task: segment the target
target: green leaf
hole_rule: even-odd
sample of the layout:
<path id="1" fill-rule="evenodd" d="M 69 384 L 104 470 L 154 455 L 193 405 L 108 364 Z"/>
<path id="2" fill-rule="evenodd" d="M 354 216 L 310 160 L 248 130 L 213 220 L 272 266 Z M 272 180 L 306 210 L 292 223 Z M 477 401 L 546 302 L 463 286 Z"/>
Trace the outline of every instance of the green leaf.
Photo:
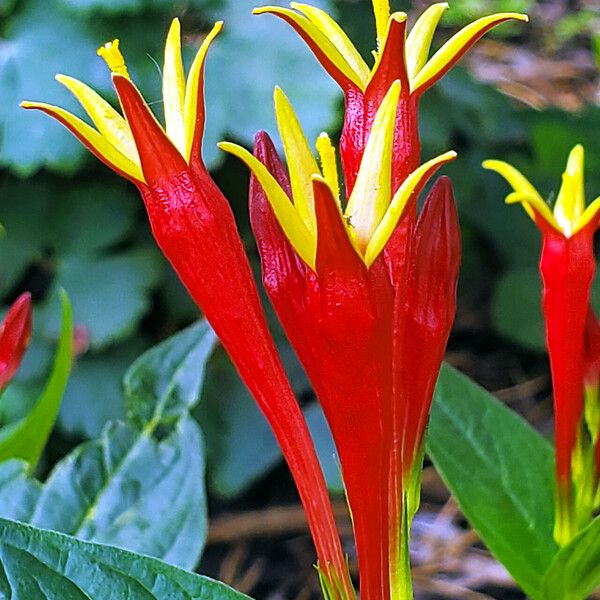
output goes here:
<path id="1" fill-rule="evenodd" d="M 157 10 L 168 10 L 172 8 L 172 0 L 59 0 L 61 4 L 73 12 L 85 15 L 91 13 L 112 16 L 137 14 L 144 11 Z M 204 9 L 210 6 L 218 7 L 221 0 L 184 0 L 177 3 L 177 10 L 183 15 L 192 8 L 196 7 L 200 9 Z"/>
<path id="2" fill-rule="evenodd" d="M 49 297 L 42 308 L 36 309 L 36 334 L 54 338 L 59 328 L 57 315 L 60 287 L 66 289 L 71 299 L 76 324 L 86 326 L 93 350 L 101 349 L 128 336 L 137 326 L 149 307 L 151 293 L 162 275 L 164 262 L 155 247 L 139 243 L 133 248 L 123 250 L 135 228 L 136 200 L 117 179 L 110 185 L 91 184 L 64 191 L 65 182 L 58 177 L 36 177 L 27 184 L 8 177 L 2 190 L 4 201 L 0 207 L 0 221 L 7 227 L 7 234 L 0 239 L 0 253 L 4 257 L 0 269 L 0 286 L 7 290 L 19 284 L 28 272 L 37 274 L 35 281 L 41 281 L 43 286 L 50 286 Z"/>
<path id="3" fill-rule="evenodd" d="M 544 577 L 542 593 L 536 596 L 536 600 L 582 600 L 586 598 L 600 586 L 600 517 L 598 517 L 584 529 L 566 546 L 562 548 L 556 555 Z"/>
<path id="4" fill-rule="evenodd" d="M 143 354 L 130 368 L 125 375 L 124 382 L 127 408 L 129 417 L 138 422 L 150 422 L 157 419 L 169 420 L 184 414 L 198 402 L 204 380 L 204 371 L 206 363 L 214 348 L 216 337 L 207 321 L 201 320 Z"/>
<path id="5" fill-rule="evenodd" d="M 91 258 L 74 255 L 58 262 L 55 289 L 45 307 L 46 314 L 52 314 L 58 283 L 69 293 L 73 306 L 75 324 L 87 328 L 90 338 L 90 346 L 94 349 L 101 349 L 132 334 L 138 323 L 148 310 L 150 302 L 150 291 L 157 284 L 163 264 L 154 248 L 134 250 L 117 255 Z M 47 334 L 51 334 L 55 326 L 53 320 L 49 318 L 46 325 Z"/>
<path id="6" fill-rule="evenodd" d="M 25 0 L 19 13 L 9 20 L 0 51 L 0 88 L 3 92 L 0 114 L 0 161 L 22 174 L 30 174 L 41 166 L 47 166 L 64 171 L 71 170 L 81 165 L 84 151 L 78 141 L 44 115 L 27 113 L 18 106 L 23 99 L 38 100 L 65 105 L 69 108 L 75 108 L 76 104 L 70 100 L 53 79 L 55 74 L 67 70 L 72 76 L 87 76 L 88 82 L 92 73 L 98 73 L 95 51 L 99 43 L 89 36 L 88 30 L 81 23 L 56 9 L 49 10 L 45 0 Z M 100 83 L 98 76 L 95 81 L 89 81 L 94 86 Z M 104 90 L 108 87 L 108 81 L 103 81 Z"/>
<path id="7" fill-rule="evenodd" d="M 201 402 L 195 412 L 207 439 L 207 460 L 209 467 L 209 483 L 211 491 L 224 498 L 231 499 L 241 494 L 278 464 L 282 457 L 278 444 L 266 419 L 241 380 L 224 351 L 216 351 L 207 368 L 207 374 Z M 333 493 L 344 493 L 339 463 L 330 431 L 320 406 L 313 402 L 303 409 L 329 489 Z M 298 395 L 306 391 L 308 383 L 288 344 L 279 343 L 278 347 L 287 372 Z"/>
<path id="8" fill-rule="evenodd" d="M 150 425 L 141 430 L 130 424 L 109 423 L 100 439 L 82 444 L 56 465 L 44 486 L 28 523 L 71 534 L 83 539 L 114 545 L 157 557 L 186 568 L 193 568 L 199 559 L 207 533 L 206 499 L 204 487 L 203 440 L 197 424 L 189 416 L 178 420 L 167 434 Z"/>
<path id="9" fill-rule="evenodd" d="M 310 430 L 328 488 L 331 493 L 336 494 L 343 495 L 345 491 L 342 478 L 341 467 L 330 429 L 324 414 L 319 404 L 315 401 L 303 410 Z"/>
<path id="10" fill-rule="evenodd" d="M 0 463 L 0 512 L 2 517 L 26 522 L 32 513 L 40 493 L 41 486 L 38 481 L 30 477 L 30 467 L 27 462 L 17 459 L 12 459 Z"/>
<path id="11" fill-rule="evenodd" d="M 65 73 L 86 82 L 102 94 L 114 98 L 109 73 L 96 55 L 96 48 L 109 39 L 120 38 L 133 78 L 153 106 L 159 98 L 157 114 L 160 118 L 160 76 L 153 61 L 162 62 L 164 40 L 173 12 L 172 0 L 62 0 L 49 12 L 45 0 L 22 0 L 19 12 L 9 19 L 0 53 L 0 88 L 5 91 L 0 109 L 0 155 L 2 163 L 21 174 L 30 174 L 42 167 L 65 172 L 77 170 L 87 161 L 96 160 L 59 124 L 46 115 L 20 109 L 18 105 L 23 99 L 44 101 L 62 106 L 82 116 L 82 111 L 66 91 L 53 80 L 56 73 Z M 224 18 L 228 27 L 212 49 L 207 62 L 207 128 L 204 151 L 207 164 L 214 166 L 218 158 L 216 143 L 228 133 L 248 145 L 258 129 L 275 127 L 271 97 L 274 84 L 281 84 L 289 94 L 311 141 L 331 123 L 339 93 L 295 34 L 271 17 L 252 18 L 251 11 L 259 2 L 190 0 L 177 5 L 177 11 L 186 15 L 184 30 L 187 34 L 186 20 L 193 24 Z M 203 32 L 196 25 L 189 37 L 197 40 Z M 114 19 L 118 12 L 129 13 L 128 18 Z M 328 9 L 331 4 L 320 2 Z M 97 13 L 90 19 L 90 11 Z"/>
<path id="12" fill-rule="evenodd" d="M 207 460 L 209 467 L 209 484 L 212 491 L 224 498 L 232 498 L 241 493 L 278 463 L 281 459 L 281 452 L 268 423 L 252 397 L 241 380 L 224 351 L 217 351 L 208 365 L 205 385 L 202 394 L 202 400 L 195 412 L 207 439 Z"/>
<path id="13" fill-rule="evenodd" d="M 240 600 L 248 597 L 219 582 L 171 566 L 157 560 L 108 546 L 89 543 L 61 534 L 40 529 L 5 519 L 0 519 L 0 596 L 7 598 L 20 598 L 30 600 L 110 600 L 114 599 L 143 600 Z"/>
<path id="14" fill-rule="evenodd" d="M 450 367 L 444 365 L 435 393 L 427 441 L 427 450 L 438 471 L 457 500 L 462 511 L 492 553 L 507 569 L 527 594 L 534 596 L 541 588 L 543 575 L 557 550 L 553 537 L 553 450 L 549 443 L 518 415 L 507 408 L 487 392 L 466 377 Z"/>
<path id="15" fill-rule="evenodd" d="M 73 327 L 71 308 L 67 295 L 63 291 L 61 295 L 62 313 L 62 326 L 58 345 L 51 374 L 41 395 L 29 413 L 22 419 L 5 427 L 0 430 L 0 461 L 12 458 L 22 458 L 30 463 L 32 468 L 36 465 L 45 446 L 58 414 L 63 393 L 65 389 L 71 368 L 72 358 L 72 349 Z"/>
<path id="16" fill-rule="evenodd" d="M 204 477 L 204 444 L 198 424 L 189 416 L 188 409 L 197 400 L 203 380 L 203 369 L 214 343 L 214 333 L 203 320 L 139 357 L 126 376 L 128 421 L 109 423 L 99 439 L 81 444 L 56 465 L 44 484 L 24 479 L 17 463 L 0 463 L 0 515 L 23 520 L 35 525 L 75 535 L 83 539 L 116 545 L 160 558 L 191 569 L 199 559 L 207 533 L 206 499 Z M 4 496 L 11 498 L 10 502 L 1 503 Z M 13 512 L 21 504 L 17 518 Z"/>
<path id="17" fill-rule="evenodd" d="M 122 420 L 125 416 L 125 404 L 123 396 L 123 377 L 129 367 L 145 348 L 143 341 L 136 336 L 133 340 L 112 346 L 100 352 L 89 352 L 77 358 L 66 388 L 59 416 L 59 424 L 64 431 L 89 438 L 99 437 L 106 423 L 111 420 Z"/>

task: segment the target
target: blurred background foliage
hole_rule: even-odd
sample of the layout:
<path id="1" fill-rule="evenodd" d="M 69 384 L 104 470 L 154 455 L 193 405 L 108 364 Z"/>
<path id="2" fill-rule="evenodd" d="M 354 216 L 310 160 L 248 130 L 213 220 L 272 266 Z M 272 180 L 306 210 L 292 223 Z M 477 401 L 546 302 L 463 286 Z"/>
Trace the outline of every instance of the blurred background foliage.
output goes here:
<path id="1" fill-rule="evenodd" d="M 115 102 L 107 70 L 95 49 L 109 39 L 119 37 L 133 77 L 159 117 L 162 51 L 167 28 L 172 17 L 181 16 L 189 58 L 214 20 L 223 19 L 227 26 L 209 53 L 207 67 L 207 123 L 204 157 L 233 206 L 253 263 L 257 262 L 246 211 L 247 170 L 216 151 L 216 141 L 228 137 L 249 146 L 259 128 L 275 133 L 271 96 L 276 83 L 290 96 L 310 140 L 322 130 L 340 133 L 342 97 L 297 37 L 282 23 L 268 17 L 250 17 L 255 0 L 0 0 L 0 221 L 7 231 L 0 241 L 0 289 L 5 306 L 24 288 L 32 291 L 36 301 L 33 345 L 15 381 L 7 391 L 0 416 L 7 423 L 25 414 L 47 374 L 59 328 L 58 294 L 61 287 L 69 293 L 73 306 L 79 353 L 49 453 L 54 459 L 80 439 L 97 437 L 107 421 L 125 416 L 121 383 L 125 370 L 142 351 L 197 319 L 199 313 L 152 242 L 138 193 L 88 154 L 63 128 L 44 115 L 23 112 L 17 105 L 24 99 L 49 101 L 79 112 L 75 103 L 53 77 L 58 72 L 78 77 Z M 600 193 L 600 112 L 596 105 L 595 52 L 600 52 L 597 6 L 583 1 L 573 10 L 564 2 L 537 3 L 530 0 L 454 0 L 435 43 L 440 45 L 457 27 L 490 12 L 509 10 L 529 12 L 534 19 L 529 31 L 523 26 L 504 25 L 465 62 L 423 98 L 421 126 L 424 158 L 454 148 L 460 157 L 448 170 L 454 183 L 463 226 L 464 258 L 458 326 L 468 321 L 468 308 L 485 302 L 488 321 L 484 326 L 526 353 L 544 351 L 536 263 L 540 246 L 537 232 L 519 207 L 504 207 L 505 183 L 480 169 L 482 160 L 499 156 L 525 171 L 549 199 L 556 192 L 569 148 L 579 141 L 586 146 L 588 198 Z M 266 424 L 222 350 L 217 350 L 208 365 L 203 400 L 193 411 L 205 434 L 210 488 L 214 495 L 232 499 L 281 460 L 279 452 Z M 273 328 L 295 388 L 303 402 L 333 490 L 342 490 L 327 427 L 311 396 L 309 384 L 271 313 Z M 335 13 L 366 57 L 373 47 L 374 34 L 369 0 L 323 0 L 317 4 Z M 392 3 L 413 15 L 427 4 Z M 577 69 L 566 73 L 560 70 L 563 58 Z M 560 81 L 546 86 L 552 76 Z"/>

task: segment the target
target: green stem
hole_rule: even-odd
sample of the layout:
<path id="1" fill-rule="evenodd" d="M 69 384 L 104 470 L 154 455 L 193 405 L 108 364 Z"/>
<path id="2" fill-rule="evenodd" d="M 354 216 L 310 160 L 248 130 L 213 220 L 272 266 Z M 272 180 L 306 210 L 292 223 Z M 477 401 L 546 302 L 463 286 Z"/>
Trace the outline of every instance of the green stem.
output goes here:
<path id="1" fill-rule="evenodd" d="M 406 496 L 403 503 L 402 520 L 400 530 L 398 565 L 396 576 L 396 580 L 391 581 L 392 590 L 391 597 L 392 600 L 412 600 L 413 596 L 412 579 L 411 575 L 409 543 L 410 539 L 410 529 L 411 521 L 408 517 L 408 504 Z"/>

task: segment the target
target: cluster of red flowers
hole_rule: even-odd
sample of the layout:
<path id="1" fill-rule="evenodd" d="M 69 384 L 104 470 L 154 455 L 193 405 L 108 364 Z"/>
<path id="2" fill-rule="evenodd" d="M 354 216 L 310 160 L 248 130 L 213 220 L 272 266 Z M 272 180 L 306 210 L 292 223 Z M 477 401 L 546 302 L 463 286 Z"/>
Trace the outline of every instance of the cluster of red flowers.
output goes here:
<path id="1" fill-rule="evenodd" d="M 410 523 L 418 504 L 424 437 L 433 391 L 454 317 L 460 250 L 459 224 L 449 179 L 441 177 L 431 189 L 419 215 L 417 197 L 433 173 L 456 154 L 450 151 L 421 165 L 417 110 L 421 95 L 447 72 L 486 31 L 507 19 L 526 19 L 511 13 L 488 16 L 465 27 L 429 58 L 431 41 L 446 4 L 431 5 L 407 34 L 407 16 L 402 13 L 391 14 L 387 0 L 373 0 L 378 41 L 374 66 L 370 69 L 340 27 L 323 10 L 296 3 L 290 9 L 270 6 L 255 12 L 279 15 L 294 27 L 345 93 L 345 120 L 339 149 L 345 186 L 341 191 L 335 150 L 326 134 L 317 139 L 318 164 L 287 98 L 276 89 L 276 111 L 287 162 L 286 170 L 266 132 L 257 134 L 254 155 L 230 143 L 221 146 L 244 160 L 253 170 L 249 196 L 251 222 L 261 256 L 264 285 L 289 338 L 307 372 L 333 432 L 352 516 L 359 564 L 361 597 L 365 600 L 411 597 L 407 547 Z M 221 28 L 219 22 L 204 41 L 186 79 L 181 58 L 179 22 L 175 20 L 166 43 L 163 88 L 166 127 L 161 127 L 130 78 L 116 40 L 98 51 L 110 66 L 123 112 L 123 117 L 85 84 L 66 76 L 57 76 L 87 110 L 96 129 L 55 105 L 26 102 L 23 106 L 43 110 L 62 122 L 102 161 L 135 184 L 142 195 L 156 241 L 214 329 L 275 432 L 295 480 L 315 542 L 324 589 L 330 599 L 354 597 L 323 478 L 308 429 L 282 367 L 266 323 L 252 275 L 229 204 L 204 167 L 200 152 L 204 126 L 203 67 L 208 47 Z"/>

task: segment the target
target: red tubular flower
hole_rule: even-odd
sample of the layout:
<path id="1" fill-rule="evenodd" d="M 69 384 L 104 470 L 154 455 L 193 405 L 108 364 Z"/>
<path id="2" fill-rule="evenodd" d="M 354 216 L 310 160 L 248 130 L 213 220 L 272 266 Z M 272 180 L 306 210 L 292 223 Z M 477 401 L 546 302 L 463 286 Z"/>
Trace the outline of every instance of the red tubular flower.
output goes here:
<path id="1" fill-rule="evenodd" d="M 99 50 L 113 72 L 113 81 L 123 109 L 125 119 L 83 83 L 63 76 L 57 78 L 74 93 L 97 126 L 96 130 L 60 108 L 38 103 L 24 103 L 25 107 L 43 110 L 61 121 L 95 154 L 110 167 L 133 182 L 141 192 L 156 241 L 217 334 L 272 427 L 292 472 L 302 500 L 316 547 L 322 574 L 336 585 L 331 598 L 349 598 L 353 593 L 323 477 L 307 426 L 284 372 L 268 329 L 251 271 L 229 204 L 205 168 L 200 153 L 204 124 L 204 102 L 203 81 L 204 59 L 209 45 L 221 28 L 219 22 L 205 40 L 194 62 L 186 85 L 181 56 L 179 22 L 174 20 L 167 40 L 163 84 L 166 130 L 162 128 L 130 79 L 116 40 Z"/>
<path id="2" fill-rule="evenodd" d="M 419 505 L 420 477 L 425 432 L 435 386 L 456 312 L 456 289 L 461 256 L 460 228 L 450 180 L 442 176 L 433 187 L 426 200 L 417 223 L 411 244 L 409 270 L 405 290 L 396 292 L 394 353 L 393 360 L 394 385 L 393 420 L 395 445 L 392 456 L 391 518 L 401 519 L 404 510 L 406 524 L 400 521 L 391 527 L 392 575 L 392 588 L 400 591 L 398 598 L 405 597 L 410 583 L 401 567 L 408 558 L 408 531 L 402 531 L 410 522 Z"/>
<path id="3" fill-rule="evenodd" d="M 31 295 L 26 292 L 21 295 L 12 305 L 0 326 L 0 390 L 4 389 L 19 368 L 30 341 L 32 324 Z"/>
<path id="4" fill-rule="evenodd" d="M 314 183 L 316 218 L 320 234 L 316 254 L 316 274 L 303 262 L 283 233 L 261 185 L 253 176 L 250 187 L 250 212 L 252 225 L 261 255 L 264 285 L 289 338 L 309 376 L 322 405 L 337 445 L 348 499 L 352 514 L 361 575 L 361 597 L 383 600 L 389 596 L 387 577 L 387 483 L 389 444 L 383 425 L 391 417 L 382 413 L 391 391 L 391 335 L 381 325 L 390 322 L 393 301 L 391 287 L 385 278 L 373 276 L 352 248 L 330 190 L 320 181 Z M 263 132 L 256 137 L 255 155 L 269 170 L 291 197 L 288 177 L 268 136 Z M 376 271 L 381 275 L 381 264 Z"/>
<path id="5" fill-rule="evenodd" d="M 255 9 L 254 14 L 274 14 L 290 24 L 308 45 L 324 68 L 343 90 L 346 104 L 344 125 L 340 145 L 340 151 L 348 195 L 352 192 L 368 136 L 378 109 L 393 81 L 398 80 L 402 82 L 402 93 L 398 106 L 393 158 L 393 190 L 420 164 L 420 151 L 418 127 L 418 105 L 421 95 L 449 71 L 468 50 L 491 28 L 510 19 L 526 21 L 527 16 L 516 13 L 502 13 L 484 17 L 466 26 L 441 47 L 432 57 L 428 59 L 432 39 L 438 24 L 448 4 L 444 2 L 432 5 L 421 15 L 407 37 L 406 32 L 407 14 L 400 12 L 391 14 L 389 0 L 373 0 L 377 34 L 377 48 L 373 67 L 369 67 L 346 34 L 328 14 L 317 8 L 303 3 L 291 2 L 291 9 L 273 6 Z"/>
<path id="6" fill-rule="evenodd" d="M 414 448 L 399 458 L 400 465 L 392 463 L 392 448 L 412 443 L 421 446 L 432 390 L 426 386 L 436 379 L 448 333 L 446 317 L 455 311 L 451 295 L 456 284 L 458 230 L 447 180 L 435 186 L 414 236 L 414 259 L 398 264 L 389 248 L 398 227 L 406 227 L 407 211 L 414 210 L 419 191 L 437 168 L 455 156 L 451 151 L 415 169 L 392 194 L 392 158 L 395 118 L 401 83 L 393 82 L 374 119 L 352 194 L 342 210 L 334 149 L 325 133 L 317 141 L 321 167 L 315 160 L 289 102 L 280 90 L 275 91 L 276 114 L 287 158 L 289 177 L 266 133 L 257 135 L 254 156 L 239 146 L 225 142 L 221 147 L 243 159 L 253 171 L 250 187 L 250 215 L 262 262 L 264 285 L 287 334 L 309 376 L 330 425 L 337 448 L 352 517 L 360 571 L 361 599 L 374 600 L 402 597 L 390 579 L 391 544 L 396 538 L 389 525 L 400 521 L 389 509 L 402 510 L 402 506 L 391 501 L 393 486 L 400 483 L 401 475 L 389 477 L 394 466 L 405 472 L 412 472 L 418 453 Z M 425 332 L 430 344 L 417 378 L 407 377 L 397 363 L 405 359 L 410 337 Z M 424 295 L 416 304 L 409 285 L 416 285 Z M 416 401 L 421 410 L 408 410 L 405 405 L 408 399 Z M 423 301 L 436 299 L 436 306 L 424 308 Z M 420 428 L 420 434 L 406 434 L 406 430 Z M 441 287 L 446 298 L 446 306 L 438 295 Z"/>
<path id="7" fill-rule="evenodd" d="M 516 169 L 500 161 L 485 161 L 484 166 L 498 172 L 506 178 L 515 191 L 507 197 L 507 202 L 520 202 L 542 232 L 543 243 L 540 264 L 540 270 L 543 282 L 543 296 L 542 301 L 546 330 L 546 340 L 550 361 L 554 394 L 557 496 L 555 537 L 560 544 L 566 544 L 579 530 L 581 508 L 577 506 L 579 494 L 578 488 L 582 488 L 580 469 L 574 469 L 575 462 L 580 460 L 575 451 L 580 441 L 584 415 L 584 378 L 594 362 L 586 358 L 586 324 L 589 320 L 590 291 L 595 269 L 593 236 L 600 222 L 600 198 L 586 208 L 583 181 L 584 152 L 582 146 L 576 146 L 570 154 L 560 191 L 552 211 L 532 185 Z"/>

